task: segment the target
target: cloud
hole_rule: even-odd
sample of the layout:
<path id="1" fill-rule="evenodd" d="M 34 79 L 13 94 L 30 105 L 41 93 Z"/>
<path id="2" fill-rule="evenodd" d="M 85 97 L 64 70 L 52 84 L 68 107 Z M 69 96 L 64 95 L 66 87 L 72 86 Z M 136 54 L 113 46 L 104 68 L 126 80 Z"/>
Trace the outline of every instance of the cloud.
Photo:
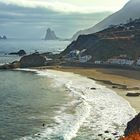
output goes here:
<path id="1" fill-rule="evenodd" d="M 59 12 L 72 13 L 92 13 L 106 11 L 112 11 L 116 10 L 114 6 L 113 5 L 108 7 L 103 5 L 105 2 L 101 3 L 103 4 L 91 6 L 90 4 L 85 6 L 78 5 L 73 3 L 63 1 L 63 2 L 56 0 L 0 0 L 1 3 L 4 3 L 8 5 L 14 5 L 22 7 L 31 8 L 36 8 L 41 7 L 39 8 L 44 8 Z M 81 2 L 82 4 L 82 1 Z"/>
<path id="2" fill-rule="evenodd" d="M 37 5 L 36 7 L 32 2 L 31 5 L 27 5 L 27 3 L 24 3 L 24 7 L 23 4 L 17 1 L 19 4 L 13 4 L 13 0 L 10 4 L 10 0 L 6 0 L 6 2 L 2 3 L 0 1 L 0 27 L 1 25 L 0 32 L 2 34 L 6 34 L 7 36 L 19 38 L 20 37 L 31 38 L 40 38 L 44 35 L 47 28 L 49 27 L 56 31 L 57 35 L 61 37 L 70 37 L 77 31 L 94 25 L 100 21 L 104 18 L 111 14 L 110 12 L 89 13 L 85 13 L 77 12 L 78 13 L 72 12 L 59 12 L 50 8 L 45 8 Z M 27 0 L 31 2 L 33 0 Z M 23 6 L 18 6 L 21 5 Z"/>

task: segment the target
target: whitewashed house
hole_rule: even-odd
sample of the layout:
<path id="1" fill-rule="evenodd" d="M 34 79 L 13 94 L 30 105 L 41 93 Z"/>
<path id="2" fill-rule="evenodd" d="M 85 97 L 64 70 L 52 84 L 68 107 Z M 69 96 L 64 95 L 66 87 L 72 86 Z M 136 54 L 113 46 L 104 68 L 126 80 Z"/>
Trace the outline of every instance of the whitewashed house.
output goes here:
<path id="1" fill-rule="evenodd" d="M 124 58 L 111 58 L 113 59 L 108 59 L 107 63 L 108 61 L 108 64 L 112 64 L 125 65 L 133 65 L 135 61 L 133 60 L 128 59 Z"/>
<path id="2" fill-rule="evenodd" d="M 101 64 L 102 62 L 98 60 L 93 62 L 96 64 Z"/>
<path id="3" fill-rule="evenodd" d="M 91 58 L 92 60 L 92 56 L 88 55 L 84 55 L 86 56 L 81 56 L 83 57 L 79 56 L 79 62 L 83 63 L 88 62 Z"/>
<path id="4" fill-rule="evenodd" d="M 136 65 L 140 65 L 140 58 L 138 58 L 136 64 Z"/>
<path id="5" fill-rule="evenodd" d="M 79 57 L 80 51 L 78 50 L 72 50 L 74 51 L 69 51 L 71 52 L 67 55 L 71 58 L 75 58 Z"/>

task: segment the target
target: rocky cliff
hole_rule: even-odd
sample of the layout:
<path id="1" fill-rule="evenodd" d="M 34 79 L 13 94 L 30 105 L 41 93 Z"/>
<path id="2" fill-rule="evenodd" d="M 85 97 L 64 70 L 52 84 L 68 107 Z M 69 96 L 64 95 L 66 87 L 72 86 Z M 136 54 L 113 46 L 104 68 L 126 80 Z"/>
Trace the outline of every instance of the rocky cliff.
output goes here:
<path id="1" fill-rule="evenodd" d="M 130 58 L 134 58 L 134 59 L 140 56 L 140 19 L 136 19 L 136 20 L 130 22 L 126 24 L 116 25 L 117 26 L 112 26 L 104 30 L 93 34 L 85 35 L 80 35 L 77 40 L 72 42 L 61 54 L 62 56 L 67 55 L 70 51 L 77 50 L 81 50 L 85 49 L 84 54 L 85 55 L 91 55 L 92 57 L 91 61 L 96 60 L 106 60 L 109 58 L 120 55 L 121 54 L 125 54 Z"/>

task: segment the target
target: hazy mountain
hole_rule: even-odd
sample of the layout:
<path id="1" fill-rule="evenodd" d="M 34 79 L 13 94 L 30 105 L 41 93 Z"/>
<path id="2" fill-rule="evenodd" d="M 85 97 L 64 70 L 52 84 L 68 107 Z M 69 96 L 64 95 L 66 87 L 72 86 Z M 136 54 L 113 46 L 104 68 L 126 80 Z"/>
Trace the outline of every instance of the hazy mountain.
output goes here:
<path id="1" fill-rule="evenodd" d="M 140 18 L 140 0 L 130 0 L 122 9 L 108 17 L 104 19 L 104 20 L 92 27 L 84 30 L 79 31 L 75 34 L 74 35 L 72 38 L 72 40 L 76 40 L 79 35 L 86 34 L 94 33 L 102 30 L 106 28 L 110 25 L 116 25 L 122 23 L 126 23 L 130 18 L 135 19 Z"/>

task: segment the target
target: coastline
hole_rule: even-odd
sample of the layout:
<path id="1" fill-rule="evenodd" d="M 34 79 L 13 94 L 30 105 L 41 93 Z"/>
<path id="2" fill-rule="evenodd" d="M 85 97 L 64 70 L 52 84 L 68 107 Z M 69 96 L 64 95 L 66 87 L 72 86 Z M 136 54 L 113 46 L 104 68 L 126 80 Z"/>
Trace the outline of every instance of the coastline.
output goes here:
<path id="1" fill-rule="evenodd" d="M 39 133 L 40 137 L 48 137 L 55 136 L 63 138 L 69 140 L 72 138 L 83 135 L 83 131 L 87 130 L 88 134 L 93 133 L 96 135 L 92 135 L 92 139 L 99 139 L 110 138 L 116 140 L 123 135 L 124 130 L 128 121 L 133 118 L 136 112 L 125 99 L 119 96 L 112 90 L 90 78 L 86 76 L 82 76 L 79 74 L 74 74 L 74 72 L 65 72 L 61 70 L 56 70 L 51 68 L 50 70 L 46 70 L 46 68 L 40 68 L 36 69 L 18 69 L 20 70 L 27 71 L 36 72 L 37 75 L 42 76 L 46 76 L 54 80 L 54 86 L 64 86 L 68 92 L 71 99 L 72 97 L 72 102 L 68 103 L 67 109 L 62 112 L 54 118 L 60 118 L 56 120 L 57 125 L 51 128 L 51 131 L 48 131 L 49 128 L 45 128 L 45 130 Z M 90 139 L 91 135 L 87 135 L 86 139 Z M 60 136 L 57 134 L 62 134 Z M 74 109 L 73 111 L 70 109 Z M 108 119 L 110 120 L 108 123 Z M 38 134 L 34 135 L 37 136 Z"/>
<path id="2" fill-rule="evenodd" d="M 94 68 L 90 68 L 72 67 L 71 67 L 53 66 L 49 67 L 41 67 L 37 69 L 51 69 L 59 71 L 68 72 L 70 72 L 84 76 L 94 80 L 98 83 L 102 85 L 104 85 L 110 89 L 113 90 L 120 96 L 127 100 L 130 104 L 136 111 L 138 114 L 140 111 L 140 107 L 139 103 L 140 101 L 140 97 L 129 97 L 125 95 L 129 92 L 140 92 L 140 72 L 138 71 L 129 70 L 111 69 Z M 117 88 L 112 88 L 113 86 L 114 84 L 116 87 Z"/>

